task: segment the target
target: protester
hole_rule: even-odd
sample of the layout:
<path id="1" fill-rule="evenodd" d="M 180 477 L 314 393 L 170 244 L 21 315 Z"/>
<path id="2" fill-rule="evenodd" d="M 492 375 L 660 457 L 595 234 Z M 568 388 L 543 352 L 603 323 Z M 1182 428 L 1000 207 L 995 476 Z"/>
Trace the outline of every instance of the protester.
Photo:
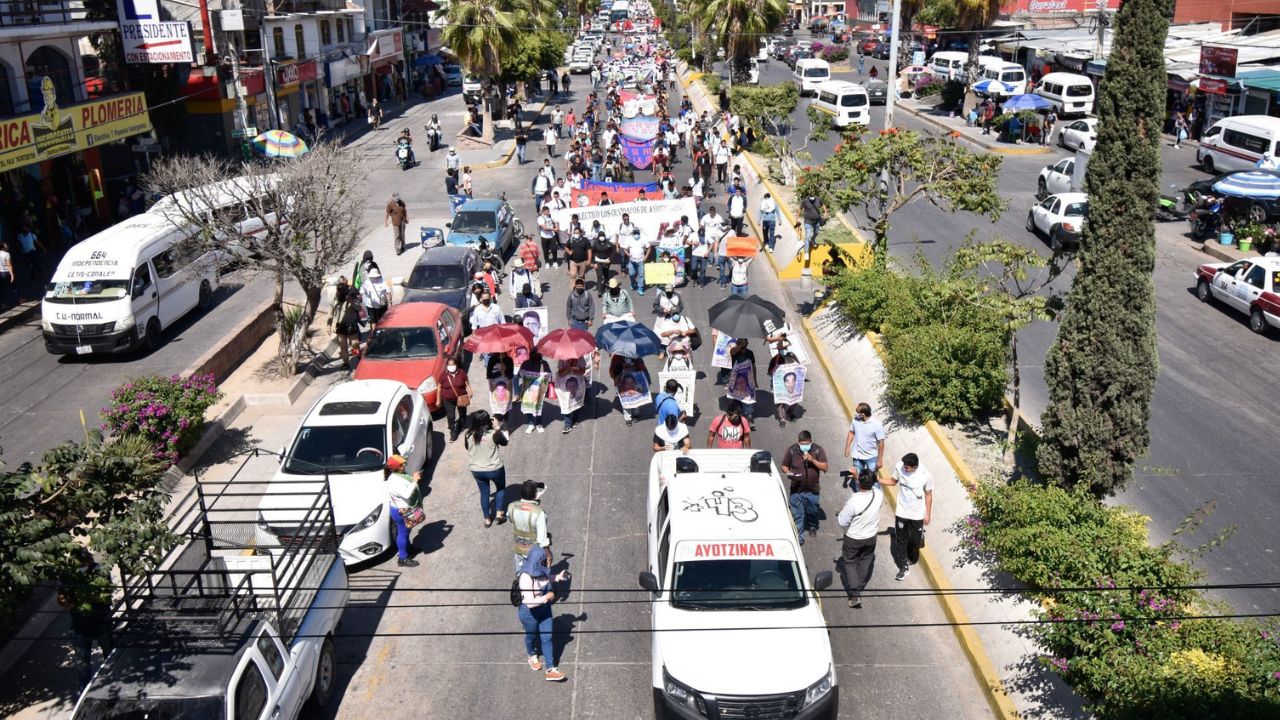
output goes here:
<path id="1" fill-rule="evenodd" d="M 682 298 L 675 290 L 673 285 L 668 284 L 664 286 L 661 292 L 657 293 L 653 305 L 653 311 L 656 316 L 661 317 L 668 317 L 673 314 L 678 314 L 682 312 L 684 308 L 684 303 Z"/>
<path id="2" fill-rule="evenodd" d="M 772 385 L 776 386 L 776 377 L 778 372 L 783 372 L 780 368 L 787 365 L 794 364 L 799 362 L 795 354 L 781 348 L 778 353 L 771 359 L 768 371 Z M 774 400 L 776 416 L 780 427 L 785 427 L 787 421 L 795 421 L 795 406 L 781 401 L 776 396 Z"/>
<path id="3" fill-rule="evenodd" d="M 575 279 L 573 289 L 566 299 L 566 318 L 570 327 L 585 331 L 588 330 L 594 318 L 594 299 L 586 292 L 584 279 L 579 277 Z"/>
<path id="4" fill-rule="evenodd" d="M 783 455 L 781 469 L 790 481 L 790 504 L 800 543 L 804 545 L 806 530 L 811 536 L 817 533 L 820 510 L 820 474 L 827 471 L 829 466 L 825 450 L 813 441 L 811 433 L 803 429 L 798 435 L 797 442 L 791 445 Z"/>
<path id="5" fill-rule="evenodd" d="M 924 532 L 931 519 L 933 488 L 933 480 L 929 471 L 921 467 L 916 453 L 907 453 L 896 466 L 891 477 L 881 481 L 884 486 L 899 486 L 896 510 L 894 541 L 891 546 L 893 558 L 899 570 L 894 579 L 902 581 L 910 574 L 910 566 L 918 562 L 920 550 L 925 545 Z"/>
<path id="6" fill-rule="evenodd" d="M 515 398 L 519 398 L 521 409 L 525 416 L 525 433 L 530 434 L 536 431 L 540 433 L 546 432 L 542 422 L 542 413 L 544 408 L 547 388 L 551 381 L 551 373 L 549 365 L 536 350 L 529 353 L 527 358 L 518 368 L 515 387 Z M 530 391 L 534 392 L 536 402 L 530 404 L 525 397 Z"/>
<path id="7" fill-rule="evenodd" d="M 404 473 L 405 465 L 405 457 L 398 455 L 390 455 L 383 467 L 384 483 L 389 497 L 388 510 L 389 516 L 396 531 L 397 557 L 397 565 L 401 567 L 417 567 L 420 563 L 410 557 L 410 531 L 406 517 L 421 505 L 421 496 L 418 484 L 421 480 L 420 470 L 411 477 Z"/>
<path id="8" fill-rule="evenodd" d="M 623 320 L 634 320 L 634 305 L 630 295 L 621 285 L 617 278 L 611 278 L 608 283 L 608 292 L 604 295 L 601 305 L 603 317 L 603 322 L 608 323 Z"/>
<path id="9" fill-rule="evenodd" d="M 736 256 L 729 258 L 729 272 L 730 294 L 734 296 L 747 297 L 749 290 L 749 266 L 755 257 Z"/>
<path id="10" fill-rule="evenodd" d="M 535 671 L 542 670 L 544 666 L 538 656 L 538 641 L 540 640 L 542 659 L 545 663 L 545 680 L 551 682 L 564 682 L 568 677 L 556 668 L 554 650 L 554 626 L 551 605 L 555 600 L 556 596 L 547 562 L 547 553 L 540 547 L 534 546 L 519 571 L 517 581 L 521 596 L 521 603 L 518 609 L 518 617 L 524 630 L 524 641 L 528 664 Z M 554 579 L 558 582 L 567 579 L 564 572 Z"/>
<path id="11" fill-rule="evenodd" d="M 567 251 L 568 261 L 568 275 L 579 281 L 584 281 L 588 268 L 592 265 L 593 255 L 593 244 L 579 228 L 575 228 L 573 236 L 568 245 Z"/>
<path id="12" fill-rule="evenodd" d="M 539 232 L 542 252 L 548 266 L 553 268 L 558 267 L 559 240 L 558 236 L 560 229 L 558 222 L 551 217 L 551 207 L 547 205 L 542 205 L 537 221 Z"/>
<path id="13" fill-rule="evenodd" d="M 679 382 L 673 378 L 665 382 L 663 389 L 655 398 L 655 417 L 659 425 L 663 424 L 668 417 L 674 417 L 682 423 L 686 418 L 686 414 L 681 408 L 676 396 L 681 389 Z"/>
<path id="14" fill-rule="evenodd" d="M 596 234 L 592 247 L 592 261 L 595 271 L 595 282 L 598 295 L 603 297 L 606 291 L 606 287 L 610 280 L 611 271 L 610 266 L 617 248 L 605 232 L 601 231 Z"/>
<path id="15" fill-rule="evenodd" d="M 647 388 L 650 382 L 649 374 L 642 359 L 638 358 L 630 358 L 614 354 L 611 360 L 609 374 L 620 399 L 624 386 L 632 374 L 638 372 L 642 374 L 645 380 L 645 384 Z M 634 422 L 633 410 L 621 405 L 621 398 L 620 405 L 625 424 L 630 427 Z"/>
<path id="16" fill-rule="evenodd" d="M 507 516 L 512 525 L 514 540 L 514 551 L 515 571 L 517 572 L 528 556 L 531 549 L 536 546 L 545 551 L 550 559 L 550 535 L 548 531 L 546 514 L 540 503 L 544 485 L 533 480 L 525 480 L 520 486 L 520 499 L 512 502 L 507 508 Z"/>
<path id="17" fill-rule="evenodd" d="M 861 471 L 865 469 L 875 472 L 882 467 L 886 434 L 884 426 L 877 420 L 873 419 L 871 407 L 866 403 L 859 403 L 856 407 L 855 416 L 848 431 L 843 455 L 852 459 L 856 470 Z"/>
<path id="18" fill-rule="evenodd" d="M 486 411 L 480 411 L 471 416 L 468 432 L 463 442 L 468 454 L 469 468 L 477 484 L 485 528 L 491 527 L 495 519 L 501 524 L 506 519 L 504 500 L 506 484 L 505 466 L 500 448 L 508 444 L 508 439 L 497 417 L 491 417 Z M 495 492 L 489 492 L 491 483 Z"/>
<path id="19" fill-rule="evenodd" d="M 883 501 L 883 492 L 877 482 L 875 472 L 866 471 L 857 474 L 853 482 L 853 492 L 837 516 L 837 524 L 846 529 L 842 539 L 842 555 L 839 562 L 843 582 L 848 598 L 848 605 L 852 608 L 861 608 L 861 594 L 871 579 L 874 568 L 876 541 L 879 530 L 879 514 Z"/>
<path id="20" fill-rule="evenodd" d="M 707 443 L 707 448 L 732 449 L 749 449 L 751 445 L 750 434 L 751 430 L 749 422 L 742 417 L 742 404 L 735 400 L 731 400 L 728 405 L 726 411 L 713 419 L 709 427 Z"/>
<path id="21" fill-rule="evenodd" d="M 654 332 L 663 342 L 665 351 L 659 354 L 659 359 L 664 359 L 669 355 L 673 358 L 680 358 L 687 361 L 692 350 L 691 345 L 692 337 L 698 333 L 689 318 L 681 313 L 677 312 L 665 317 L 658 317 L 654 324 Z"/>
<path id="22" fill-rule="evenodd" d="M 654 452 L 659 452 L 667 450 L 680 450 L 687 455 L 692 446 L 689 430 L 687 426 L 674 415 L 667 415 L 664 420 L 660 422 L 656 428 L 652 439 Z"/>
<path id="23" fill-rule="evenodd" d="M 779 210 L 776 202 L 769 193 L 765 193 L 760 204 L 760 218 L 762 247 L 768 249 L 771 253 L 775 250 L 777 235 L 776 228 L 779 217 Z"/>

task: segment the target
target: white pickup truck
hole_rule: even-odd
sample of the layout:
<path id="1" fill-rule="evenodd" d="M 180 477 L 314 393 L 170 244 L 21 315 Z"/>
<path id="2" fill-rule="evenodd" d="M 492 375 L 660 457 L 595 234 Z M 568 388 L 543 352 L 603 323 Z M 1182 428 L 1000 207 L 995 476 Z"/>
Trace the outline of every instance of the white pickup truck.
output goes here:
<path id="1" fill-rule="evenodd" d="M 331 701 L 336 684 L 336 659 L 333 638 L 349 598 L 347 575 L 339 557 L 328 491 L 298 497 L 296 531 L 271 548 L 253 545 L 256 505 L 243 490 L 225 493 L 233 484 L 201 482 L 177 504 L 171 527 L 182 540 L 151 573 L 123 574 L 123 593 L 114 609 L 117 645 L 81 695 L 72 715 L 73 720 L 123 720 L 127 718 L 215 718 L 219 720 L 291 720 L 300 716 L 306 703 L 322 708 Z"/>

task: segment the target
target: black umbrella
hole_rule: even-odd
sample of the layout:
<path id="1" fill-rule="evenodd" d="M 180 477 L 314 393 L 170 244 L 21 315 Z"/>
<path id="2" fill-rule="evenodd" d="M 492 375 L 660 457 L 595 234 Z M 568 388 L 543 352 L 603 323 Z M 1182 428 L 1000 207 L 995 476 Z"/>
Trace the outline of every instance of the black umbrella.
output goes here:
<path id="1" fill-rule="evenodd" d="M 785 321 L 785 312 L 776 305 L 755 295 L 749 297 L 731 296 L 709 308 L 709 323 L 712 328 L 735 338 L 765 337 L 764 323 L 769 320 L 775 326 L 781 326 Z"/>

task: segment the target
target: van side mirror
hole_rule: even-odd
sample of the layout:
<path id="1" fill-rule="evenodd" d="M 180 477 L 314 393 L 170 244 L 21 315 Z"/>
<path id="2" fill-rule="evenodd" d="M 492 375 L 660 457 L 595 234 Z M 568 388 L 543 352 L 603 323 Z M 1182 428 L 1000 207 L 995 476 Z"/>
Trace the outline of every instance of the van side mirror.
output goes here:
<path id="1" fill-rule="evenodd" d="M 824 590 L 832 585 L 833 581 L 833 576 L 831 571 L 821 571 L 814 578 L 813 585 L 814 589 L 819 591 Z"/>
<path id="2" fill-rule="evenodd" d="M 653 573 L 646 571 L 639 573 L 638 577 L 639 585 L 644 589 L 651 592 L 659 592 L 659 587 L 657 579 Z M 829 571 L 827 574 L 830 575 Z"/>
<path id="3" fill-rule="evenodd" d="M 287 450 L 286 446 L 282 446 L 277 456 L 278 464 L 283 464 Z"/>

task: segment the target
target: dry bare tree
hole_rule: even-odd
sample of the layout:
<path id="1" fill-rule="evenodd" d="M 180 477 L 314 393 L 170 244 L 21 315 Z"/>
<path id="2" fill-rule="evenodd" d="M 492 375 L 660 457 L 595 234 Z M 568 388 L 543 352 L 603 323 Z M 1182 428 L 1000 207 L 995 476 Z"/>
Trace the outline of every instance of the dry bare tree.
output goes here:
<path id="1" fill-rule="evenodd" d="M 245 163 L 206 156 L 172 156 L 155 163 L 144 181 L 147 191 L 164 196 L 152 210 L 163 212 L 176 226 L 196 229 L 188 235 L 192 251 L 216 249 L 244 259 L 241 264 L 247 272 L 272 276 L 275 286 L 273 299 L 282 371 L 296 372 L 309 327 L 319 307 L 326 278 L 350 262 L 362 235 L 365 176 L 351 154 L 331 143 L 318 143 L 303 157 Z M 300 313 L 287 314 L 284 303 L 285 285 L 291 281 L 298 284 L 306 300 Z"/>

